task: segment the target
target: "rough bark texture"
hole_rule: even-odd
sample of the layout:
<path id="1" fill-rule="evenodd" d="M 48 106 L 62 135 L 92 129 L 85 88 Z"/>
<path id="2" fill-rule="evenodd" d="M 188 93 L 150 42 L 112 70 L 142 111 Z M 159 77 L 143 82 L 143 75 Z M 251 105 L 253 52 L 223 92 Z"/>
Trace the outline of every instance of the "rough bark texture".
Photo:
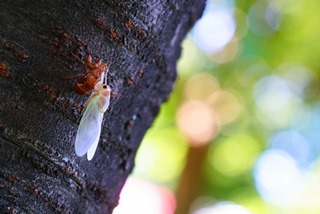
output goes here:
<path id="1" fill-rule="evenodd" d="M 136 1 L 114 0 L 70 1 L 58 0 L 54 1 L 0 0 L 0 7 L 0 213 L 110 213 L 117 204 L 120 191 L 127 177 L 133 169 L 135 155 L 144 134 L 159 111 L 160 104 L 166 100 L 176 79 L 176 62 L 180 54 L 180 43 L 193 24 L 200 16 L 204 7 L 204 1 L 180 0 L 148 0 Z M 85 72 L 80 60 L 85 60 L 88 53 L 95 59 L 100 58 L 111 64 L 108 76 L 108 83 L 113 90 L 111 104 L 104 117 L 101 137 L 97 151 L 92 161 L 87 161 L 85 157 L 76 157 L 74 150 L 74 141 L 81 113 L 88 96 L 78 95 L 71 89 L 76 79 L 65 80 L 63 77 Z"/>

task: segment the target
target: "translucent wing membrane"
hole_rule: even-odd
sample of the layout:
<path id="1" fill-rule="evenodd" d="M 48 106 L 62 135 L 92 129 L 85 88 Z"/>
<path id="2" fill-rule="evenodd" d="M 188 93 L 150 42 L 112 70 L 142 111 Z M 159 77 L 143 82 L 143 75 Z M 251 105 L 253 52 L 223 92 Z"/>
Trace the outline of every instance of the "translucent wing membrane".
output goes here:
<path id="1" fill-rule="evenodd" d="M 89 100 L 86 105 L 86 108 L 83 114 L 79 125 L 75 143 L 75 151 L 78 156 L 82 156 L 87 153 L 87 159 L 91 160 L 93 157 L 97 148 L 100 137 L 101 131 L 101 127 L 104 113 L 107 109 L 109 105 L 110 101 L 110 91 L 111 91 L 110 87 L 102 83 L 98 83 L 95 87 L 96 88 L 96 92 L 90 96 Z"/>
<path id="2" fill-rule="evenodd" d="M 90 161 L 93 157 L 97 148 L 100 136 L 100 135 L 97 137 L 98 139 L 94 141 L 94 142 L 90 147 L 87 152 L 87 159 Z"/>
<path id="3" fill-rule="evenodd" d="M 79 125 L 75 143 L 75 149 L 76 153 L 78 156 L 82 156 L 86 153 L 88 152 L 88 160 L 91 160 L 94 155 L 96 149 L 99 141 L 101 130 L 101 126 L 103 117 L 103 113 L 100 110 L 99 104 L 100 100 L 100 97 L 101 96 L 97 95 L 92 97 L 88 103 L 86 108 L 83 114 Z"/>

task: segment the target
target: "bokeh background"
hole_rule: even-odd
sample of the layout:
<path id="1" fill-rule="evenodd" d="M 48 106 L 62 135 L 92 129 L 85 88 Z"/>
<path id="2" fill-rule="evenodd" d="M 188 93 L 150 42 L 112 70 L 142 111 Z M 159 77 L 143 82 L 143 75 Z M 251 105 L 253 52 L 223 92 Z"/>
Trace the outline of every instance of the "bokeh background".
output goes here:
<path id="1" fill-rule="evenodd" d="M 178 64 L 179 77 L 168 102 L 162 106 L 159 116 L 145 137 L 137 155 L 135 170 L 122 191 L 119 206 L 115 209 L 114 214 L 138 213 L 143 214 L 171 214 L 175 213 L 182 214 L 315 214 L 320 212 L 320 90 L 320 0 L 208 0 L 205 12 L 183 43 L 183 52 Z"/>

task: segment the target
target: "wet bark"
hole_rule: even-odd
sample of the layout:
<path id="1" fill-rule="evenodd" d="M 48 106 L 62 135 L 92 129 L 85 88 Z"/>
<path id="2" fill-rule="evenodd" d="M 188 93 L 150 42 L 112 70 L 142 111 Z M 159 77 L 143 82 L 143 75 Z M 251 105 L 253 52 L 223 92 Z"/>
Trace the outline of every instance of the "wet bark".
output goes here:
<path id="1" fill-rule="evenodd" d="M 194 23 L 201 15 L 205 1 L 177 0 L 159 0 L 127 1 L 121 0 L 33 1 L 19 0 L 15 1 L 1 0 L 0 6 L 0 213 L 110 213 L 117 204 L 120 191 L 127 177 L 134 167 L 134 157 L 144 134 L 159 111 L 159 107 L 168 97 L 176 78 L 176 62 L 180 54 L 181 41 Z M 87 162 L 86 157 L 76 157 L 74 150 L 74 141 L 81 113 L 88 96 L 76 94 L 71 88 L 77 79 L 63 79 L 63 77 L 86 72 L 81 61 L 85 61 L 86 55 L 91 55 L 94 60 L 101 59 L 111 65 L 108 75 L 108 83 L 113 90 L 110 107 L 104 116 L 102 131 L 98 148 L 93 160 Z"/>

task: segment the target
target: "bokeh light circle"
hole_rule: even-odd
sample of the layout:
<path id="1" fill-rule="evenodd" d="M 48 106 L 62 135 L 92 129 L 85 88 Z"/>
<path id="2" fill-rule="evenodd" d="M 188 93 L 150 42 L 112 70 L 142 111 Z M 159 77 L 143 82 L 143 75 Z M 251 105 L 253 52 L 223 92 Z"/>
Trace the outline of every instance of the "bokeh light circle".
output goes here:
<path id="1" fill-rule="evenodd" d="M 233 37 L 236 29 L 236 25 L 233 16 L 233 11 L 229 9 L 221 9 L 207 8 L 204 13 L 202 17 L 196 24 L 193 29 L 193 38 L 198 47 L 207 53 L 211 54 L 219 52 Z"/>

